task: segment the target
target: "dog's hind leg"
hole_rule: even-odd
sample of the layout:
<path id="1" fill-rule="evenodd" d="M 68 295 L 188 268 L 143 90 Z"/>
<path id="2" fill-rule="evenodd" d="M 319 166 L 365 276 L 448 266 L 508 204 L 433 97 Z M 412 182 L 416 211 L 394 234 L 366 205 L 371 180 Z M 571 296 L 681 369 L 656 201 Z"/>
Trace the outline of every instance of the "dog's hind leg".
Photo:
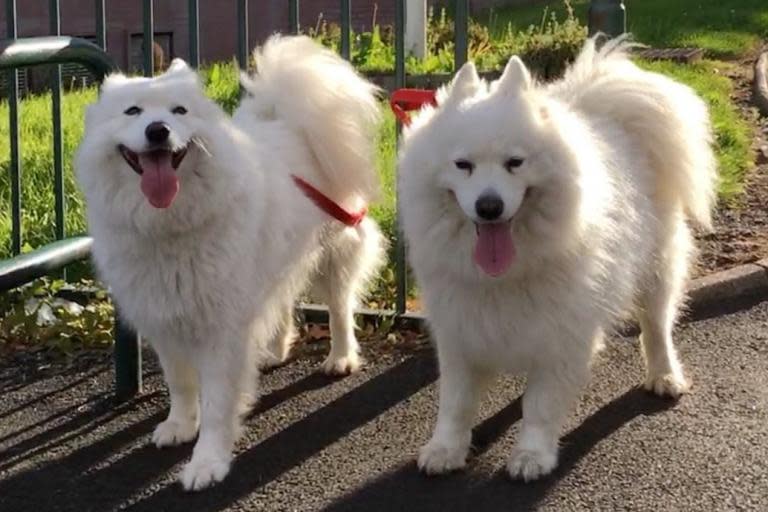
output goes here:
<path id="1" fill-rule="evenodd" d="M 320 273 L 315 281 L 314 289 L 328 305 L 331 336 L 331 347 L 330 352 L 323 364 L 324 373 L 334 375 L 342 375 L 355 372 L 360 368 L 359 344 L 356 338 L 353 314 L 358 298 L 370 276 L 377 270 L 382 258 L 382 237 L 376 224 L 371 219 L 365 219 L 358 227 L 340 232 L 327 248 L 320 266 Z"/>
<path id="2" fill-rule="evenodd" d="M 294 342 L 297 336 L 294 319 L 294 313 L 293 304 L 283 305 L 277 331 L 270 341 L 268 347 L 268 353 L 265 359 L 261 363 L 261 367 L 273 367 L 283 364 L 287 360 Z"/>
<path id="3" fill-rule="evenodd" d="M 645 388 L 661 396 L 678 397 L 689 389 L 689 385 L 685 377 L 673 343 L 672 333 L 679 305 L 683 296 L 689 261 L 693 246 L 690 231 L 681 217 L 672 222 L 660 248 L 658 269 L 640 300 L 638 315 L 641 331 L 641 342 L 646 363 L 646 373 Z"/>
<path id="4" fill-rule="evenodd" d="M 199 423 L 199 395 L 198 378 L 186 347 L 175 340 L 163 340 L 153 345 L 158 356 L 169 392 L 171 405 L 167 419 L 158 425 L 154 431 L 152 439 L 157 447 L 172 446 L 191 441 L 197 435 Z"/>

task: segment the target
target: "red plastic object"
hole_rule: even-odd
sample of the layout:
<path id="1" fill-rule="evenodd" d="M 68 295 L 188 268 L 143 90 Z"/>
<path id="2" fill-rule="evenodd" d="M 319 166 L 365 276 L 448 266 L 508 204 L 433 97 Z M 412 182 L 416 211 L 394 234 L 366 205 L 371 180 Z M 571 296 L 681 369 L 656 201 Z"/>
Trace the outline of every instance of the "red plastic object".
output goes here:
<path id="1" fill-rule="evenodd" d="M 335 219 L 347 226 L 354 227 L 358 225 L 363 219 L 367 213 L 367 208 L 363 208 L 357 212 L 349 212 L 343 208 L 341 206 L 312 185 L 296 175 L 292 175 L 294 182 L 305 195 L 320 209 Z"/>
<path id="2" fill-rule="evenodd" d="M 390 103 L 393 112 L 398 119 L 407 127 L 410 123 L 409 111 L 417 110 L 421 108 L 426 104 L 436 105 L 436 92 L 432 90 L 418 89 L 398 89 L 393 92 L 391 96 Z"/>

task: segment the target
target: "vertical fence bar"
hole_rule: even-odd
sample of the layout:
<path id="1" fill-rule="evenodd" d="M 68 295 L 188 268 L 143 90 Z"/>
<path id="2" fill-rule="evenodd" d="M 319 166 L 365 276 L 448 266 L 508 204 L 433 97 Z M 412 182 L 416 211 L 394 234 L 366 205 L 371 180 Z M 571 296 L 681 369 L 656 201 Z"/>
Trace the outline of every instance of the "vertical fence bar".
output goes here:
<path id="1" fill-rule="evenodd" d="M 289 26 L 290 32 L 294 34 L 298 34 L 300 29 L 300 23 L 299 19 L 300 14 L 299 7 L 299 0 L 289 0 Z"/>
<path id="2" fill-rule="evenodd" d="M 154 36 L 153 0 L 143 0 L 143 7 L 143 66 L 144 76 L 151 77 L 154 73 L 154 47 L 153 49 Z"/>
<path id="3" fill-rule="evenodd" d="M 340 54 L 344 59 L 349 60 L 351 53 L 350 39 L 351 27 L 351 4 L 350 0 L 341 0 L 341 10 L 340 14 L 341 30 L 341 41 Z"/>
<path id="4" fill-rule="evenodd" d="M 238 0 L 237 5 L 237 56 L 239 65 L 241 69 L 247 69 L 248 63 L 248 47 L 249 41 L 248 28 L 248 0 Z"/>
<path id="5" fill-rule="evenodd" d="M 65 212 L 64 191 L 62 134 L 61 115 L 61 65 L 55 65 L 52 70 L 52 81 L 51 85 L 52 95 L 53 150 L 54 154 L 54 184 L 55 206 L 55 235 L 57 240 L 63 239 L 65 235 Z M 49 18 L 51 35 L 60 36 L 60 0 L 49 0 Z"/>
<path id="6" fill-rule="evenodd" d="M 195 68 L 198 68 L 200 63 L 199 50 L 199 4 L 198 0 L 189 0 L 188 6 L 189 22 L 188 28 L 189 32 L 189 57 L 190 65 Z"/>
<path id="7" fill-rule="evenodd" d="M 95 0 L 95 11 L 96 33 L 97 45 L 101 47 L 105 52 L 107 49 L 106 26 L 105 3 L 106 0 Z"/>
<path id="8" fill-rule="evenodd" d="M 396 0 L 395 27 L 395 88 L 397 89 L 405 87 L 405 0 Z"/>
<path id="9" fill-rule="evenodd" d="M 616 37 L 626 32 L 626 9 L 622 0 L 591 0 L 588 12 L 588 35 L 592 36 L 599 32 L 611 37 Z"/>
<path id="10" fill-rule="evenodd" d="M 21 167 L 19 150 L 18 117 L 18 69 L 9 70 L 7 78 L 9 110 L 10 154 L 11 158 L 9 172 L 10 176 L 12 227 L 11 244 L 12 254 L 16 255 L 21 252 L 21 180 Z M 6 0 L 7 39 L 17 39 L 17 13 L 15 0 Z"/>
<path id="11" fill-rule="evenodd" d="M 395 27 L 395 89 L 405 88 L 405 0 L 396 0 Z M 407 270 L 405 241 L 402 232 L 398 227 L 396 231 L 395 263 L 396 277 L 396 314 L 402 314 L 406 311 L 407 301 Z M 398 187 L 396 187 L 397 220 L 399 225 L 400 219 L 399 214 L 400 192 Z M 396 127 L 399 141 L 400 125 L 398 120 Z"/>
<path id="12" fill-rule="evenodd" d="M 454 60 L 455 62 L 454 69 L 457 70 L 467 61 L 468 55 L 468 13 L 469 11 L 468 0 L 456 0 L 455 7 L 455 47 Z"/>
<path id="13" fill-rule="evenodd" d="M 115 367 L 115 396 L 118 401 L 128 400 L 142 390 L 142 365 L 140 347 L 140 338 L 123 320 L 117 306 L 115 306 L 114 315 L 114 347 L 113 355 Z M 153 47 L 154 33 L 153 4 L 152 0 L 144 0 L 142 13 L 143 19 L 143 67 L 145 76 L 152 76 L 154 72 L 154 56 Z M 96 0 L 97 20 L 97 37 L 101 39 L 101 47 L 106 50 L 105 0 Z"/>
<path id="14" fill-rule="evenodd" d="M 115 393 L 118 401 L 128 400 L 136 394 L 142 392 L 142 362 L 139 339 L 135 332 L 124 322 L 119 312 L 115 309 L 115 319 L 114 334 L 115 342 L 113 355 L 115 366 Z"/>

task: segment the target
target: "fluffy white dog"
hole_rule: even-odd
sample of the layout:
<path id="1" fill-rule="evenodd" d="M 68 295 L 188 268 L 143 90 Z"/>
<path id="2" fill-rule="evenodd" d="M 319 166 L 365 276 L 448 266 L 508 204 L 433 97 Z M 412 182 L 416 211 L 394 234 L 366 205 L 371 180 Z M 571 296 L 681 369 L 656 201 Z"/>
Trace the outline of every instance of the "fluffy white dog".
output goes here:
<path id="1" fill-rule="evenodd" d="M 169 417 L 157 427 L 152 438 L 158 447 L 191 441 L 200 432 L 192 457 L 179 478 L 186 489 L 202 489 L 227 475 L 243 409 L 255 396 L 258 365 L 285 360 L 293 337 L 292 306 L 315 271 L 317 289 L 330 308 L 332 347 L 323 369 L 330 374 L 355 371 L 360 364 L 352 314 L 358 291 L 382 259 L 382 238 L 376 224 L 368 218 L 354 219 L 347 226 L 322 211 L 293 177 L 323 193 L 341 208 L 358 213 L 375 195 L 378 183 L 372 160 L 373 131 L 379 112 L 374 87 L 359 76 L 348 63 L 304 37 L 274 37 L 255 55 L 259 73 L 243 81 L 252 98 L 244 100 L 236 115 L 237 127 L 217 105 L 205 97 L 196 73 L 178 59 L 164 75 L 150 79 L 111 75 L 104 83 L 99 101 L 88 109 L 85 134 L 76 159 L 78 177 L 86 196 L 96 264 L 127 320 L 149 341 L 158 354 L 171 397 Z"/>
<path id="2" fill-rule="evenodd" d="M 693 245 L 686 218 L 708 227 L 717 178 L 707 107 L 689 88 L 663 76 L 637 68 L 625 54 L 627 43 L 613 40 L 597 52 L 593 38 L 561 80 L 547 87 L 535 84 L 520 58 L 512 57 L 498 81 L 488 84 L 480 80 L 472 63 L 466 64 L 448 87 L 438 91 L 437 106 L 423 108 L 406 131 L 400 159 L 401 212 L 413 266 L 437 346 L 440 370 L 439 411 L 433 437 L 421 450 L 417 464 L 429 475 L 464 467 L 470 443 L 470 431 L 480 398 L 492 376 L 500 371 L 527 373 L 520 437 L 506 465 L 510 476 L 528 481 L 549 473 L 556 466 L 560 431 L 589 374 L 590 361 L 604 333 L 620 314 L 635 306 L 642 330 L 641 340 L 647 366 L 645 387 L 657 394 L 677 397 L 689 388 L 672 342 L 672 329 L 683 292 Z"/>

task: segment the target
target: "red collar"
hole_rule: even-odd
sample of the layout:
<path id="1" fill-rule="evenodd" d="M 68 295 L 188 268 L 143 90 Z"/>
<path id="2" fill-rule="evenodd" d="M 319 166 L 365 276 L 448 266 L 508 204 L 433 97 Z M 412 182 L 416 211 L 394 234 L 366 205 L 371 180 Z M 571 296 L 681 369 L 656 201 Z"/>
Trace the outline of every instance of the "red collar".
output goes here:
<path id="1" fill-rule="evenodd" d="M 360 211 L 353 213 L 349 212 L 319 190 L 298 176 L 292 174 L 292 179 L 299 188 L 317 207 L 335 219 L 347 226 L 354 227 L 358 225 L 363 219 L 367 213 L 367 208 L 363 207 Z"/>
<path id="2" fill-rule="evenodd" d="M 353 213 L 349 212 L 319 190 L 298 176 L 292 175 L 294 182 L 311 201 L 320 209 L 335 219 L 347 226 L 353 227 L 358 225 L 363 219 L 367 213 L 367 208 L 363 207 L 360 211 Z M 401 89 L 394 92 L 391 99 L 391 106 L 396 116 L 404 125 L 408 125 L 410 121 L 407 111 L 419 109 L 426 103 L 436 105 L 436 96 L 435 91 L 415 89 Z"/>
<path id="3" fill-rule="evenodd" d="M 390 105 L 395 115 L 402 124 L 406 126 L 410 125 L 410 118 L 407 112 L 421 109 L 425 104 L 436 105 L 436 92 L 431 90 L 417 89 L 404 89 L 395 90 L 391 96 Z"/>

